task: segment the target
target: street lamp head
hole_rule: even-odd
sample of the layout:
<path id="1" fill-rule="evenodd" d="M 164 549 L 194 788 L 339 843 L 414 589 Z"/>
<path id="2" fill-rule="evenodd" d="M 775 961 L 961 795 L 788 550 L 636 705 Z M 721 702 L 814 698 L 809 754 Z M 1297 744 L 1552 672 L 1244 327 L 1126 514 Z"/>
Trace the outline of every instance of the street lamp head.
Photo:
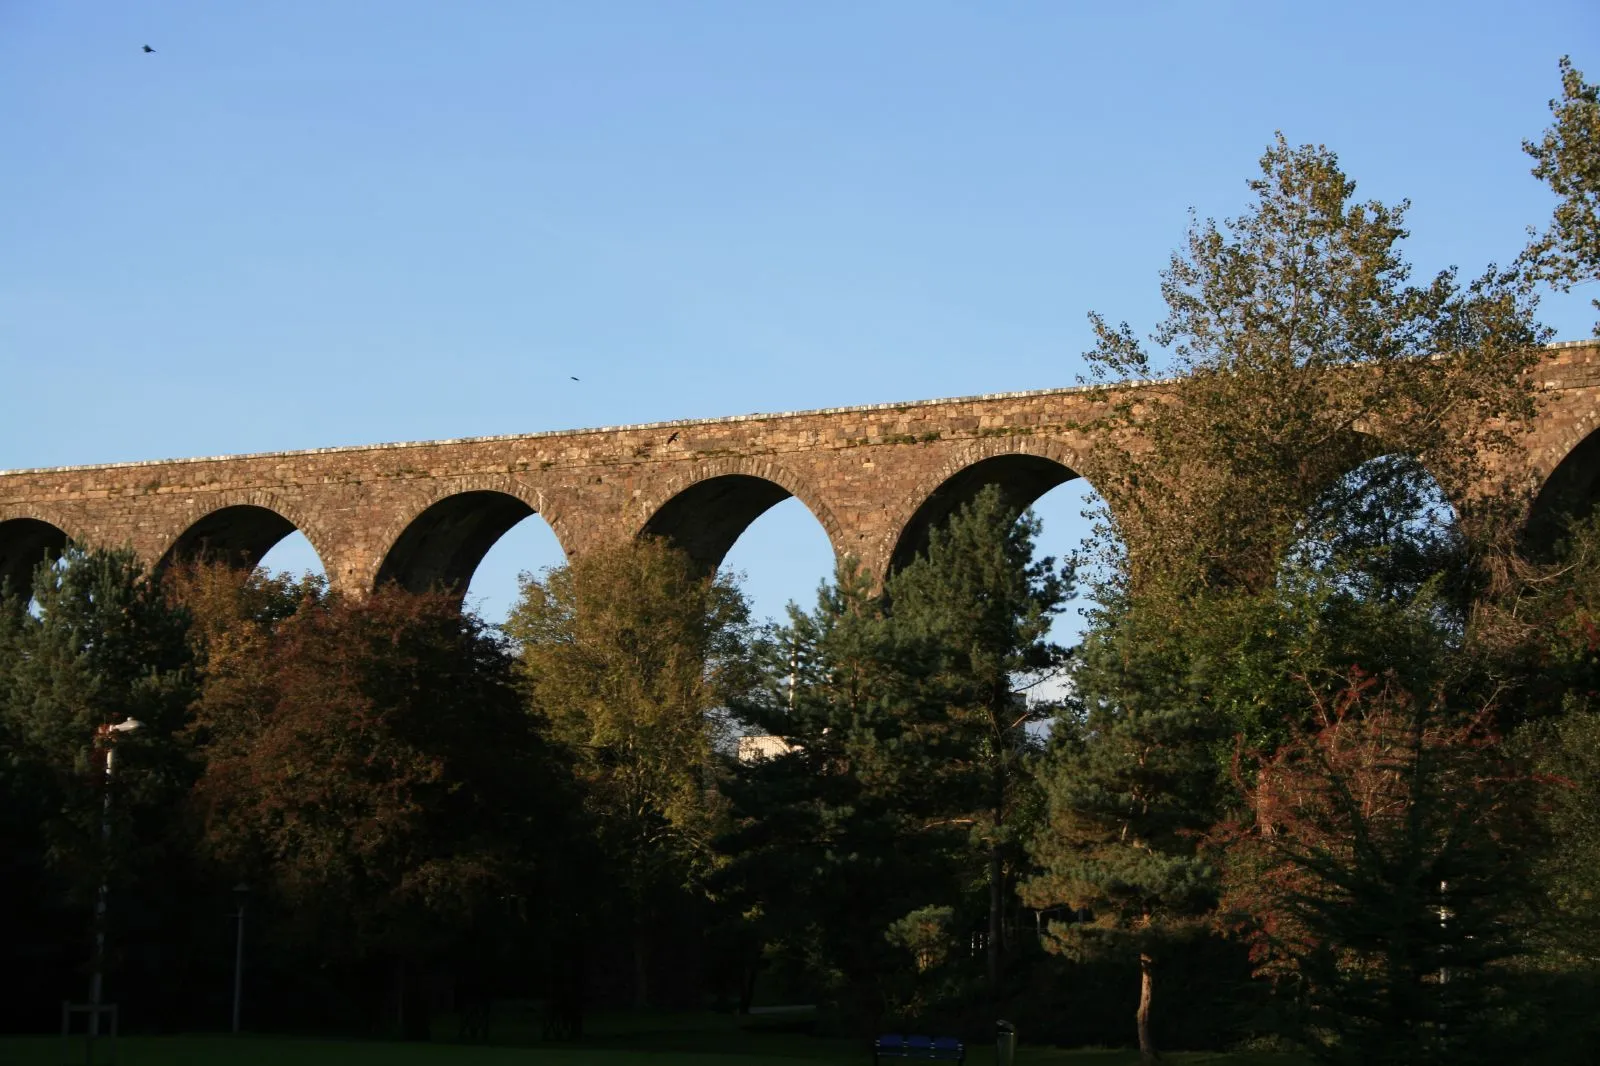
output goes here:
<path id="1" fill-rule="evenodd" d="M 136 719 L 128 718 L 121 722 L 107 727 L 108 731 L 120 733 L 130 733 L 142 728 L 142 723 Z"/>

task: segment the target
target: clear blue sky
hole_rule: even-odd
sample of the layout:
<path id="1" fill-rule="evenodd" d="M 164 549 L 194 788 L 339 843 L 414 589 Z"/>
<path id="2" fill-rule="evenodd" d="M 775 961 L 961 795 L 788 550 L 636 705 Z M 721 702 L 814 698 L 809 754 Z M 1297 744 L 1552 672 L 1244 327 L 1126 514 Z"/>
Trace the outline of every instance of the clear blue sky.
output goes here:
<path id="1" fill-rule="evenodd" d="M 1055 386 L 1074 382 L 1090 309 L 1146 327 L 1160 318 L 1156 274 L 1182 236 L 1187 214 L 1231 215 L 1272 131 L 1333 147 L 1368 197 L 1412 199 L 1410 256 L 1421 271 L 1510 260 L 1552 205 L 1518 146 L 1545 127 L 1560 54 L 1600 76 L 1600 7 L 1591 0 L 1520 4 L 1128 4 L 897 2 L 291 2 L 258 3 L 0 0 L 0 356 L 8 402 L 0 427 L 0 467 L 8 468 L 515 432 Z M 764 614 L 807 592 L 828 564 L 820 529 L 793 500 L 753 526 L 733 554 Z M 553 538 L 531 518 L 499 545 L 473 587 L 490 615 L 501 611 L 517 569 L 556 561 Z M 1587 336 L 1592 320 L 1585 293 L 1547 299 L 1543 317 L 1564 338 Z M 1044 500 L 1048 547 L 1067 551 L 1070 490 Z"/>

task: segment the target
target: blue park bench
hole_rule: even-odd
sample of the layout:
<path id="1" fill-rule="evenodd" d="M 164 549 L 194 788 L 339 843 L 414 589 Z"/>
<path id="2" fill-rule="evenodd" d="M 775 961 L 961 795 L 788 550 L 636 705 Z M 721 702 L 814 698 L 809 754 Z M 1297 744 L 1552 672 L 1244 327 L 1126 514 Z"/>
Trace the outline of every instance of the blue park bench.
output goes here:
<path id="1" fill-rule="evenodd" d="M 952 1037 L 941 1037 L 935 1038 L 919 1035 L 904 1036 L 891 1034 L 881 1036 L 874 1042 L 874 1064 L 885 1060 L 902 1059 L 964 1063 L 965 1057 L 965 1047 L 961 1041 Z"/>

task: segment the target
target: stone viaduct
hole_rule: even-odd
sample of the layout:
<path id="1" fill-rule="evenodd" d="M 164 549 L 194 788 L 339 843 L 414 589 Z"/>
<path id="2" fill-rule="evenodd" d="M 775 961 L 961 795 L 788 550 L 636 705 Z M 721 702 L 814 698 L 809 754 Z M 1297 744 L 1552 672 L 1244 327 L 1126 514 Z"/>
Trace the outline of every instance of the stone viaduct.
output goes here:
<path id="1" fill-rule="evenodd" d="M 252 564 L 296 528 L 313 544 L 334 587 L 359 594 L 391 579 L 413 589 L 443 583 L 464 589 L 482 556 L 508 528 L 535 511 L 546 519 L 569 556 L 608 540 L 648 533 L 669 537 L 706 565 L 716 566 L 747 525 L 773 505 L 795 495 L 821 524 L 838 554 L 852 554 L 881 576 L 924 545 L 928 529 L 987 484 L 998 484 L 1018 506 L 1077 476 L 1092 442 L 1083 427 L 1106 400 L 1093 389 L 1062 389 L 788 413 L 468 439 L 0 472 L 0 577 L 24 588 L 33 565 L 71 542 L 130 547 L 153 565 L 206 549 Z M 1538 373 L 1542 412 L 1519 461 L 1542 509 L 1587 506 L 1600 495 L 1600 341 L 1554 344 Z"/>

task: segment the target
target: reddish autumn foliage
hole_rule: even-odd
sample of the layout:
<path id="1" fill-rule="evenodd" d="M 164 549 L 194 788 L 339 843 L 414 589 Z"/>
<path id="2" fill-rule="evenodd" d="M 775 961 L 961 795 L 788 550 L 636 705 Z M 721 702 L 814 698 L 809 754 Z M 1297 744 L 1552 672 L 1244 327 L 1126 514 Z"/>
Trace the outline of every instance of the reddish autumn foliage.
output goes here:
<path id="1" fill-rule="evenodd" d="M 207 649 L 204 694 L 194 720 L 207 762 L 194 793 L 211 857 L 294 906 L 327 949 L 358 955 L 389 949 L 415 955 L 448 929 L 460 929 L 532 876 L 552 782 L 547 750 L 511 684 L 509 655 L 501 640 L 448 597 L 385 589 L 362 601 L 305 594 L 292 614 L 273 608 L 282 598 L 242 586 L 231 596 L 212 580 L 197 582 Z"/>
<path id="2" fill-rule="evenodd" d="M 1227 856 L 1223 912 L 1248 943 L 1258 970 L 1301 998 L 1312 1030 L 1328 1037 L 1324 1051 L 1366 1049 L 1367 1061 L 1425 1062 L 1470 1036 L 1488 990 L 1484 970 L 1517 950 L 1514 920 L 1523 887 L 1522 846 L 1533 827 L 1532 778 L 1503 753 L 1486 711 L 1454 714 L 1437 699 L 1408 692 L 1393 679 L 1352 673 L 1335 696 L 1315 698 L 1313 726 L 1258 763 L 1253 782 L 1246 780 L 1243 753 L 1234 764 L 1248 815 L 1217 834 Z"/>

